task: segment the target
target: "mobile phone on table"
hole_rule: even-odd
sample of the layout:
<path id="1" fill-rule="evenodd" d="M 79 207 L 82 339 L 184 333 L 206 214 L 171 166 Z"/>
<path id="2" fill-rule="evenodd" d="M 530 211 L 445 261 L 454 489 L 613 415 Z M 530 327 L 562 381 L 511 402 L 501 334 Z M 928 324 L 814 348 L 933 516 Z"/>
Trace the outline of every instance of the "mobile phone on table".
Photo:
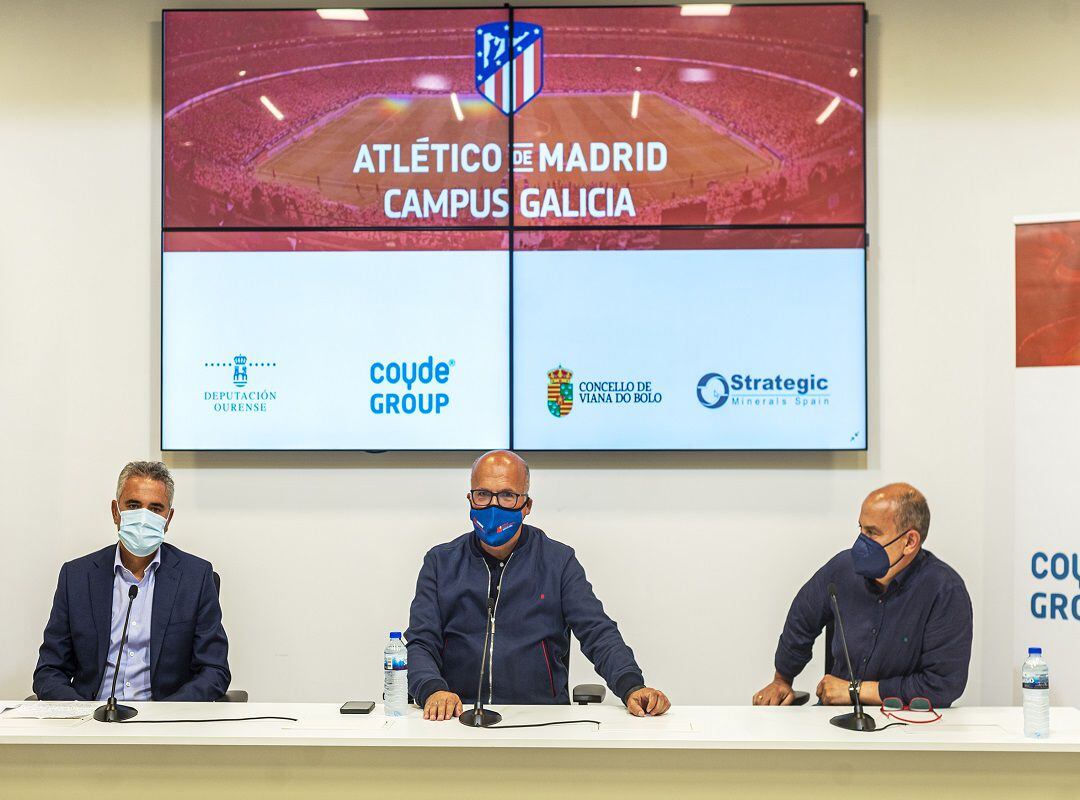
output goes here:
<path id="1" fill-rule="evenodd" d="M 376 704 L 372 701 L 348 701 L 342 705 L 339 711 L 342 714 L 369 714 L 374 708 Z"/>

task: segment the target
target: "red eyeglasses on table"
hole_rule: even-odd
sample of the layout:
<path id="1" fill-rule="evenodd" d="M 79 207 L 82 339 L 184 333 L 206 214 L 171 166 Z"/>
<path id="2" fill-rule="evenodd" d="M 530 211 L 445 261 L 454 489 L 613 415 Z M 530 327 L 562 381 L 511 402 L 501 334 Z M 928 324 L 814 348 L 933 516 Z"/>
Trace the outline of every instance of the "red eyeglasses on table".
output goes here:
<path id="1" fill-rule="evenodd" d="M 912 724 L 923 724 L 935 722 L 941 719 L 941 714 L 936 711 L 928 698 L 922 697 L 912 698 L 909 704 L 905 704 L 901 698 L 895 697 L 887 697 L 882 700 L 881 712 L 885 717 Z M 899 716 L 897 712 L 911 712 L 925 717 L 915 719 Z"/>

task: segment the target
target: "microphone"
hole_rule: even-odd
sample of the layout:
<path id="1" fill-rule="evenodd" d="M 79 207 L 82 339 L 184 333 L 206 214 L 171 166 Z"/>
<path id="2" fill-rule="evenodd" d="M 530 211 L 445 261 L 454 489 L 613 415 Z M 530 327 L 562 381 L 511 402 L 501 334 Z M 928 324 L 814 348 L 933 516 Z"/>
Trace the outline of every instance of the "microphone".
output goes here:
<path id="1" fill-rule="evenodd" d="M 129 589 L 128 595 L 129 601 L 115 666 L 114 673 L 110 695 L 105 705 L 98 707 L 94 712 L 94 720 L 104 722 L 121 722 L 136 716 L 138 712 L 133 707 L 117 704 L 115 694 L 117 681 L 122 654 L 126 645 L 128 624 L 133 603 L 138 594 L 138 586 L 133 584 Z"/>
<path id="2" fill-rule="evenodd" d="M 489 595 L 487 609 L 487 620 L 484 644 L 481 661 L 477 695 L 473 708 L 461 714 L 459 720 L 462 724 L 472 727 L 488 727 L 498 724 L 502 719 L 502 715 L 489 709 L 485 709 L 482 698 L 485 669 L 486 664 L 490 670 L 490 656 L 493 649 L 495 599 Z"/>
<path id="3" fill-rule="evenodd" d="M 871 732 L 875 730 L 876 724 L 874 718 L 864 712 L 856 684 L 837 598 L 837 589 L 835 583 L 828 583 L 827 590 L 834 611 L 843 651 L 849 672 L 850 679 L 849 692 L 854 708 L 854 712 L 839 715 L 830 719 L 830 723 L 835 726 L 852 731 Z"/>

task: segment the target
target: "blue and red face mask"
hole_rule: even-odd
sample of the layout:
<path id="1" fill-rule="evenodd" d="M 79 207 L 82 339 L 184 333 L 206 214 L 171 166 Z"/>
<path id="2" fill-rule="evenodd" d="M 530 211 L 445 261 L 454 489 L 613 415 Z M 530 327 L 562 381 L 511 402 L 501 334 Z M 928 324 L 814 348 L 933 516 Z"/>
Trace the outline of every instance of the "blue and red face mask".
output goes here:
<path id="1" fill-rule="evenodd" d="M 498 547 L 504 545 L 513 537 L 523 521 L 523 509 L 506 509 L 493 505 L 482 509 L 472 508 L 470 514 L 475 533 L 482 542 L 492 547 Z"/>

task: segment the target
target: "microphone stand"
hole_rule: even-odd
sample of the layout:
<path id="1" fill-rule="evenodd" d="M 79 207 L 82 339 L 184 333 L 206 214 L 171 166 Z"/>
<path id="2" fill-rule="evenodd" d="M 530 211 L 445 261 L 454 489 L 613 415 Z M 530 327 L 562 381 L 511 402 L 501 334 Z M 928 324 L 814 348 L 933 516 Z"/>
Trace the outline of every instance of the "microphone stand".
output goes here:
<path id="1" fill-rule="evenodd" d="M 134 717 L 138 713 L 135 708 L 124 705 L 118 705 L 115 694 L 119 668 L 124 648 L 126 644 L 128 624 L 133 603 L 138 593 L 138 585 L 131 585 L 128 592 L 129 602 L 116 661 L 110 695 L 105 705 L 98 707 L 94 712 L 94 720 L 101 722 L 121 722 Z"/>
<path id="2" fill-rule="evenodd" d="M 481 662 L 478 689 L 473 709 L 463 712 L 459 717 L 459 722 L 465 726 L 486 728 L 498 724 L 502 719 L 502 715 L 489 709 L 485 709 L 482 698 L 483 692 L 483 682 L 485 671 L 485 663 L 490 670 L 489 657 L 489 643 L 493 647 L 494 627 L 494 610 L 495 602 L 493 598 L 488 597 L 488 612 L 484 645 Z"/>
<path id="3" fill-rule="evenodd" d="M 832 725 L 848 730 L 863 732 L 872 732 L 877 727 L 874 718 L 864 712 L 856 684 L 837 598 L 835 583 L 828 585 L 828 593 L 832 604 L 838 627 L 843 650 L 850 677 L 849 693 L 855 711 L 835 716 L 829 720 Z"/>

